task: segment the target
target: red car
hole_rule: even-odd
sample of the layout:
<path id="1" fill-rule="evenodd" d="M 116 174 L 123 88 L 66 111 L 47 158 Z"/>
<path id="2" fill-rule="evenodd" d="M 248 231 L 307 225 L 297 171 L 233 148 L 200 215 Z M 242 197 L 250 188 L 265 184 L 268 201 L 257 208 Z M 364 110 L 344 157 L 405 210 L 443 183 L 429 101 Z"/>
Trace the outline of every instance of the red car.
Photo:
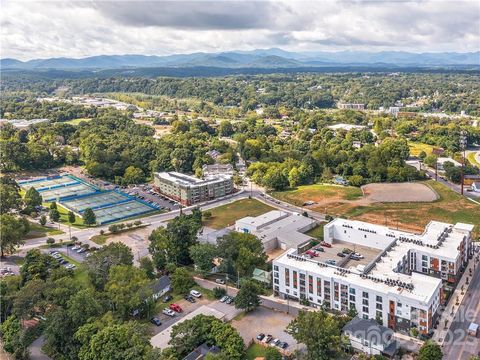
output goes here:
<path id="1" fill-rule="evenodd" d="M 319 244 L 322 246 L 330 248 L 332 247 L 332 245 L 326 242 L 323 242 L 323 241 Z"/>
<path id="2" fill-rule="evenodd" d="M 170 304 L 169 308 L 174 311 L 178 313 L 183 312 L 183 309 L 177 304 L 174 303 Z"/>

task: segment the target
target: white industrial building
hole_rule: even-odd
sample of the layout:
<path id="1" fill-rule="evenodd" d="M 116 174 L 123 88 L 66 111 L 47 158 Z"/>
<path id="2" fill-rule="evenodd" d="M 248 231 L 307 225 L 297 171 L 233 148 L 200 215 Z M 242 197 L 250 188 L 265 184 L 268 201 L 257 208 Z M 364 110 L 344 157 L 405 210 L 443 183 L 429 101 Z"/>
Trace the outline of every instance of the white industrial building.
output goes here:
<path id="1" fill-rule="evenodd" d="M 275 294 L 284 298 L 307 299 L 313 306 L 322 305 L 335 310 L 346 312 L 351 308 L 356 309 L 360 318 L 368 319 L 378 319 L 391 329 L 408 332 L 414 326 L 420 333 L 427 334 L 431 331 L 437 320 L 438 310 L 443 300 L 443 284 L 450 283 L 455 285 L 471 253 L 471 233 L 473 225 L 458 223 L 454 225 L 434 221 L 430 222 L 422 234 L 414 234 L 364 222 L 341 219 L 337 219 L 324 226 L 324 241 L 334 246 L 349 244 L 355 248 L 368 247 L 379 252 L 367 263 L 360 265 L 347 256 L 342 265 L 331 265 L 323 260 L 318 261 L 293 249 L 286 252 L 273 261 L 273 286 Z"/>
<path id="2" fill-rule="evenodd" d="M 298 213 L 292 213 L 284 211 L 274 210 L 256 217 L 246 217 L 236 221 L 235 226 L 235 231 L 246 233 L 250 233 L 258 237 L 262 242 L 265 251 L 270 251 L 277 248 L 286 249 L 292 248 L 300 251 L 304 246 L 308 245 L 313 238 L 303 233 L 318 225 L 313 219 L 303 216 Z"/>

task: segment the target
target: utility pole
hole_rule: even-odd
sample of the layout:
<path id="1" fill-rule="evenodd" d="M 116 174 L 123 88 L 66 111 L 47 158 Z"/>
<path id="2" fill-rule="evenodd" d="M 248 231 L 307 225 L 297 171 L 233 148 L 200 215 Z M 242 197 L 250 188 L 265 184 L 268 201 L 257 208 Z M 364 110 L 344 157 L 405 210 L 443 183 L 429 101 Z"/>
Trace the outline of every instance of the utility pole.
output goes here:
<path id="1" fill-rule="evenodd" d="M 460 148 L 462 152 L 463 150 L 462 164 L 461 183 L 461 195 L 465 194 L 464 193 L 464 186 L 465 166 L 465 154 L 467 143 L 467 137 L 466 139 L 467 132 L 463 130 L 462 130 L 460 134 Z"/>

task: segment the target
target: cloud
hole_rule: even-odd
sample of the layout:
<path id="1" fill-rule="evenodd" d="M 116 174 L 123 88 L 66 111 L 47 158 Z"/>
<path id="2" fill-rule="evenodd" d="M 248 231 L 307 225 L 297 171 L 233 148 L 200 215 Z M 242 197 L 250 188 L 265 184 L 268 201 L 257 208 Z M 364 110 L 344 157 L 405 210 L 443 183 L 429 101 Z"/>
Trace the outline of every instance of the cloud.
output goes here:
<path id="1" fill-rule="evenodd" d="M 146 1 L 6 1 L 2 3 L 0 15 L 1 57 L 12 57 L 23 59 L 64 56 L 69 57 L 80 57 L 103 54 L 132 54 L 163 55 L 175 53 L 207 52 L 276 47 L 294 51 L 381 50 L 405 50 L 414 52 L 431 51 L 478 51 L 480 42 L 480 8 L 476 1 L 292 1 Z"/>

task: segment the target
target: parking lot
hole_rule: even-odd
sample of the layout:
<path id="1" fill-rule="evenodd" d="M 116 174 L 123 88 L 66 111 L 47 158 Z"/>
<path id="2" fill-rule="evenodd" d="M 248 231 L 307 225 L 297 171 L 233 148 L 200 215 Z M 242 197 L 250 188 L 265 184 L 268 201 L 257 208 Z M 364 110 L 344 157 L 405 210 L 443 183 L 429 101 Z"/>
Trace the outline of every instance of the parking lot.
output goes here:
<path id="1" fill-rule="evenodd" d="M 142 200 L 155 204 L 159 205 L 163 210 L 169 211 L 179 209 L 178 203 L 174 201 L 169 199 L 166 197 L 155 192 L 151 185 L 140 185 L 136 186 L 133 186 L 122 188 L 122 191 L 132 196 L 134 196 Z"/>
<path id="2" fill-rule="evenodd" d="M 292 352 L 297 349 L 301 349 L 304 345 L 299 345 L 293 338 L 293 337 L 284 331 L 289 323 L 294 319 L 294 316 L 272 310 L 261 306 L 237 320 L 232 320 L 232 326 L 237 329 L 244 340 L 245 344 L 249 344 L 252 339 L 255 339 L 258 334 L 262 333 L 266 335 L 270 334 L 272 337 L 288 344 L 286 351 Z"/>
<path id="3" fill-rule="evenodd" d="M 328 247 L 319 245 L 315 246 L 312 250 L 316 250 L 318 256 L 312 257 L 313 260 L 320 261 L 324 262 L 328 260 L 336 260 L 336 265 L 345 268 L 361 265 L 366 265 L 370 263 L 380 252 L 380 250 L 369 247 L 358 245 L 354 245 L 350 243 L 341 241 L 334 241 L 331 247 Z M 343 249 L 348 249 L 359 254 L 363 256 L 363 258 L 359 260 L 348 259 L 347 257 L 341 257 L 337 254 L 342 253 Z M 319 248 L 324 250 L 319 252 Z"/>
<path id="4" fill-rule="evenodd" d="M 191 303 L 183 299 L 174 302 L 177 304 L 183 309 L 183 312 L 177 314 L 173 317 L 166 315 L 161 312 L 155 315 L 153 315 L 161 320 L 162 324 L 159 326 L 151 325 L 152 335 L 155 335 L 161 332 L 177 322 L 184 317 L 190 313 L 204 305 L 208 305 L 209 307 L 219 311 L 225 314 L 225 319 L 230 320 L 234 318 L 237 314 L 241 312 L 240 310 L 237 310 L 233 304 L 228 304 L 222 303 L 218 300 L 209 300 L 204 297 L 200 298 L 201 299 L 196 298 L 196 303 Z M 164 304 L 167 306 L 173 302 L 171 301 Z M 163 301 L 160 298 L 159 301 Z"/>

